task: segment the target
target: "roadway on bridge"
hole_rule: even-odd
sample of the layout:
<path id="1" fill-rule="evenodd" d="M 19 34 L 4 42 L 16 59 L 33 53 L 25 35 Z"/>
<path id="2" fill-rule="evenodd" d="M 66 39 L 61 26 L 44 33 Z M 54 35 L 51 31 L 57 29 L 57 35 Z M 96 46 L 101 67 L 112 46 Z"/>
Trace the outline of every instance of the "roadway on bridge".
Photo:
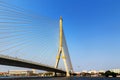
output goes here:
<path id="1" fill-rule="evenodd" d="M 49 67 L 51 66 L 41 64 L 39 63 L 26 60 L 12 57 L 3 55 L 0 55 L 0 64 L 2 65 L 6 65 L 19 67 L 30 68 L 35 69 L 48 71 L 62 73 L 66 73 L 66 71 L 54 68 L 55 67 Z"/>

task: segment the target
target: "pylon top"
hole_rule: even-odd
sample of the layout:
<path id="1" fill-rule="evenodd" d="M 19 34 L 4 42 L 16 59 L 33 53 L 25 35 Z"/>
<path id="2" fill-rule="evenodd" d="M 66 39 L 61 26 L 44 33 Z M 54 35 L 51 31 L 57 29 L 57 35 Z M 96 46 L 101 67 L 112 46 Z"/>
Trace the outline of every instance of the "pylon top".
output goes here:
<path id="1" fill-rule="evenodd" d="M 62 16 L 60 16 L 60 20 L 62 20 Z"/>

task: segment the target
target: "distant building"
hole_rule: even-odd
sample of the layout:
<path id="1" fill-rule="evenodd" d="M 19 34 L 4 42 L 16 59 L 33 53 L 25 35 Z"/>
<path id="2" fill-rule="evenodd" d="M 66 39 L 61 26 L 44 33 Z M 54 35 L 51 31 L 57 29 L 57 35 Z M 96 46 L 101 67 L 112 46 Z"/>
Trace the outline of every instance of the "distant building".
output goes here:
<path id="1" fill-rule="evenodd" d="M 8 72 L 0 72 L 0 76 L 7 76 L 8 74 Z"/>
<path id="2" fill-rule="evenodd" d="M 95 70 L 91 70 L 87 72 L 91 74 L 96 74 L 98 72 Z"/>
<path id="3" fill-rule="evenodd" d="M 37 75 L 43 77 L 48 76 L 53 76 L 53 72 L 42 72 Z"/>
<path id="4" fill-rule="evenodd" d="M 105 70 L 100 70 L 97 72 L 101 73 L 105 73 Z"/>
<path id="5" fill-rule="evenodd" d="M 12 70 L 8 71 L 8 74 L 11 76 L 31 76 L 33 73 L 33 71 L 25 70 Z"/>
<path id="6" fill-rule="evenodd" d="M 34 69 L 32 69 L 33 73 L 36 74 L 36 70 Z"/>
<path id="7" fill-rule="evenodd" d="M 120 69 L 112 69 L 109 71 L 120 74 Z"/>
<path id="8" fill-rule="evenodd" d="M 84 70 L 80 73 L 87 73 L 87 70 Z"/>

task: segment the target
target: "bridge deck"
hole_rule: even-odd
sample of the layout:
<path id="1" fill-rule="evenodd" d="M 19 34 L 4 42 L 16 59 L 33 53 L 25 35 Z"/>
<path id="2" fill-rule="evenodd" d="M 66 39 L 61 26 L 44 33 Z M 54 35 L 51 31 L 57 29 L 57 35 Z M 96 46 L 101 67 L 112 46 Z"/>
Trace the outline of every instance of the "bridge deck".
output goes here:
<path id="1" fill-rule="evenodd" d="M 67 73 L 63 70 L 57 69 L 53 67 L 46 65 L 45 65 L 35 62 L 22 59 L 12 57 L 3 55 L 0 55 L 0 64 L 2 65 L 6 65 L 19 67 L 30 68 L 35 69 L 48 71 L 62 73 Z"/>

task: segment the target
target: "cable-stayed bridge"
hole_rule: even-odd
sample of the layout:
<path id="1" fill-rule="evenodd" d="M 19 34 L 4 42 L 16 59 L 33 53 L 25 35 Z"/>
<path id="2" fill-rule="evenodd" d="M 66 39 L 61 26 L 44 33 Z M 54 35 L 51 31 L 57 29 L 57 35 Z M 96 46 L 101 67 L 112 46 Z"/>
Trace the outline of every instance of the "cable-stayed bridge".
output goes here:
<path id="1" fill-rule="evenodd" d="M 52 20 L 49 18 L 41 16 L 36 15 L 33 13 L 29 13 L 29 11 L 27 11 L 16 6 L 11 5 L 7 3 L 0 1 L 0 64 L 3 65 L 7 65 L 12 66 L 29 68 L 43 70 L 48 71 L 55 72 L 54 76 L 57 73 L 66 73 L 66 76 L 70 76 L 71 73 L 73 73 L 73 70 L 67 45 L 63 29 L 63 21 L 61 16 L 59 21 L 53 20 Z"/>

